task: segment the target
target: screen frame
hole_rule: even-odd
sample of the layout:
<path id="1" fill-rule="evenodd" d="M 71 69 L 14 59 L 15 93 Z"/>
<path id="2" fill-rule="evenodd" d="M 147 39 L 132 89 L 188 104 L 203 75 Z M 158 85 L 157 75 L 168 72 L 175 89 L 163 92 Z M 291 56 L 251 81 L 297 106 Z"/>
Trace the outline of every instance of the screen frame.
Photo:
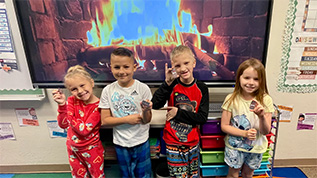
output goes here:
<path id="1" fill-rule="evenodd" d="M 37 70 L 34 66 L 33 61 L 30 56 L 30 50 L 32 53 L 32 49 L 28 46 L 30 46 L 29 43 L 26 38 L 27 35 L 23 29 L 24 28 L 29 28 L 27 27 L 22 27 L 21 21 L 26 19 L 21 18 L 21 14 L 19 14 L 18 5 L 17 1 L 18 2 L 24 1 L 22 0 L 14 0 L 13 2 L 20 31 L 23 45 L 23 49 L 25 53 L 26 57 L 33 86 L 36 88 L 63 88 L 65 87 L 63 81 L 49 81 L 41 82 L 37 81 L 35 71 Z M 268 45 L 269 41 L 269 37 L 271 24 L 272 12 L 273 0 L 268 0 L 267 22 L 265 27 L 265 31 L 263 52 L 262 57 L 263 55 L 262 62 L 265 67 L 266 66 L 267 56 Z M 203 82 L 209 87 L 221 88 L 224 87 L 229 88 L 233 88 L 235 85 L 235 79 L 233 80 L 200 80 Z M 163 81 L 144 81 L 137 78 L 135 79 L 137 79 L 144 83 L 146 83 L 149 87 L 153 88 L 157 87 L 161 85 Z M 99 82 L 100 81 L 95 81 L 95 86 L 98 87 L 103 87 L 115 81 L 116 80 L 107 80 L 109 81 L 105 81 Z"/>

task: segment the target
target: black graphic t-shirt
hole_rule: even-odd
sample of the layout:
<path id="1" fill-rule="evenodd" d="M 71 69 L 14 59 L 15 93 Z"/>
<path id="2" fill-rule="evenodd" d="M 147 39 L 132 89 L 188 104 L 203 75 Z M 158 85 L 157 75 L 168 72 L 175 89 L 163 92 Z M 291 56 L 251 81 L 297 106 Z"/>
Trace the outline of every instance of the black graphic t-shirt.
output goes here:
<path id="1" fill-rule="evenodd" d="M 178 80 L 176 80 L 169 86 L 164 82 L 156 92 L 154 93 L 152 101 L 153 103 L 153 109 L 158 109 L 164 106 L 164 105 L 168 99 L 168 106 L 173 106 L 178 107 L 178 111 L 175 117 L 170 120 L 171 121 L 166 121 L 165 127 L 163 133 L 163 139 L 167 144 L 178 145 L 193 146 L 199 143 L 199 130 L 198 125 L 203 124 L 207 121 L 209 105 L 209 98 L 208 89 L 206 85 L 202 82 L 196 79 L 189 85 L 184 84 Z"/>

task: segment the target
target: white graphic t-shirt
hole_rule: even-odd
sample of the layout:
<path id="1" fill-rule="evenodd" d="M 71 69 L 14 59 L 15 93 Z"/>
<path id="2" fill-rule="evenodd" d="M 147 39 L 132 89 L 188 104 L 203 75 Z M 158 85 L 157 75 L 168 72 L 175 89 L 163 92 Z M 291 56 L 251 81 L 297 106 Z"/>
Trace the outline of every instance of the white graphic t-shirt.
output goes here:
<path id="1" fill-rule="evenodd" d="M 102 92 L 99 105 L 99 108 L 106 109 L 110 109 L 113 117 L 122 117 L 127 116 L 133 114 L 141 113 L 142 111 L 140 104 L 141 101 L 147 99 L 151 100 L 152 96 L 150 89 L 147 85 L 135 79 L 134 84 L 130 87 L 121 87 L 117 81 L 110 84 L 105 87 Z M 124 124 L 113 127 L 113 143 L 125 147 L 132 147 L 138 145 L 148 140 L 149 134 L 149 123 L 147 124 L 135 124 L 137 125 Z"/>

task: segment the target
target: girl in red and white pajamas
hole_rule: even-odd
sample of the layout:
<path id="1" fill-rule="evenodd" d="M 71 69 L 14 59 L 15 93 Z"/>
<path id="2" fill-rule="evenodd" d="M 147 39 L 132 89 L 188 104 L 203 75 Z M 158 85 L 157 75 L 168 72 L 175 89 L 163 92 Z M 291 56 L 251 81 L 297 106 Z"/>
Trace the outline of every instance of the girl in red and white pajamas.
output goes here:
<path id="1" fill-rule="evenodd" d="M 95 178 L 105 178 L 104 169 L 104 149 L 100 140 L 99 130 L 101 125 L 100 116 L 100 109 L 98 109 L 99 99 L 93 93 L 94 82 L 90 75 L 82 66 L 77 65 L 68 69 L 68 70 L 64 80 L 65 87 L 71 92 L 72 96 L 68 97 L 67 102 L 64 94 L 59 90 L 52 90 L 53 98 L 58 104 L 58 123 L 61 128 L 67 129 L 67 142 L 66 142 L 70 165 L 73 178 L 86 178 L 90 177 Z"/>

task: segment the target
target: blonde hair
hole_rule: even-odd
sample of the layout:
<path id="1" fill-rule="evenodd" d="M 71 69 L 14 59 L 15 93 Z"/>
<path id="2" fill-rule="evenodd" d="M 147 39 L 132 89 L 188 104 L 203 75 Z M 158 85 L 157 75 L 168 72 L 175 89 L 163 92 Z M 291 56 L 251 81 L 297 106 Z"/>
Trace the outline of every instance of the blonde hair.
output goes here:
<path id="1" fill-rule="evenodd" d="M 229 99 L 226 101 L 229 102 L 229 107 L 235 99 L 236 99 L 237 95 L 242 94 L 243 89 L 242 88 L 240 85 L 240 77 L 247 68 L 251 67 L 255 70 L 257 71 L 259 83 L 259 87 L 258 90 L 254 92 L 255 97 L 257 101 L 259 101 L 263 106 L 263 99 L 266 94 L 270 94 L 268 92 L 266 81 L 266 78 L 265 69 L 261 61 L 257 59 L 253 58 L 251 58 L 245 61 L 240 64 L 236 73 L 235 87 L 233 93 Z"/>
<path id="2" fill-rule="evenodd" d="M 67 74 L 64 77 L 64 83 L 66 87 L 66 81 L 69 79 L 73 78 L 75 76 L 81 76 L 85 78 L 90 81 L 93 81 L 93 79 L 90 74 L 86 71 L 84 67 L 79 65 L 76 65 L 71 67 L 67 70 Z"/>
<path id="3" fill-rule="evenodd" d="M 173 58 L 174 58 L 179 55 L 185 53 L 187 53 L 194 58 L 192 59 L 195 60 L 194 54 L 193 53 L 191 49 L 187 46 L 183 45 L 178 45 L 180 46 L 175 47 L 172 51 L 170 55 L 170 59 L 173 60 Z"/>

